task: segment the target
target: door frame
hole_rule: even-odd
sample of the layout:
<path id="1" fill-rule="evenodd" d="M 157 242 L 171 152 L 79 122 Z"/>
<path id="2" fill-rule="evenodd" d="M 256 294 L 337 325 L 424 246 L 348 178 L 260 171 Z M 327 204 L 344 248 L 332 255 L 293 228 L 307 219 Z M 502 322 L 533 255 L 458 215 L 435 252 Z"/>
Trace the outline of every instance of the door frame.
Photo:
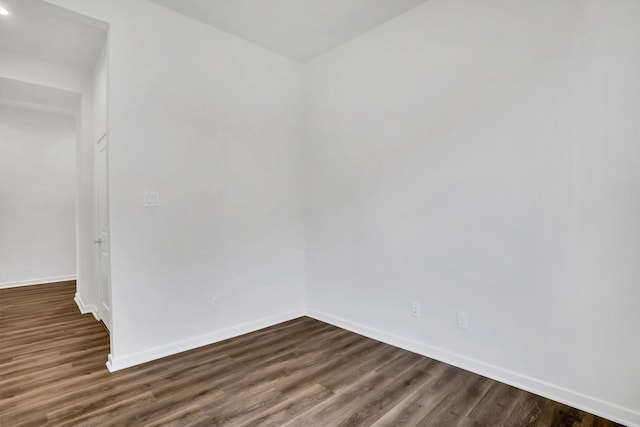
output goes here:
<path id="1" fill-rule="evenodd" d="M 108 169 L 108 135 L 105 131 L 96 141 L 95 146 L 95 178 L 94 182 L 95 194 L 95 203 L 96 225 L 95 230 L 96 236 L 94 241 L 96 242 L 96 264 L 98 307 L 97 306 L 98 317 L 105 325 L 110 334 L 112 329 L 112 316 L 111 312 L 112 306 L 109 296 L 111 283 L 110 264 L 110 234 Z M 102 221 L 100 209 L 100 197 L 105 197 L 104 207 L 107 227 L 105 233 L 107 234 L 106 249 L 107 253 L 106 261 L 102 255 L 103 249 L 103 240 Z M 102 172 L 99 163 L 101 154 L 104 150 L 104 157 L 105 155 L 104 176 L 101 181 L 100 175 Z M 106 289 L 103 280 L 105 273 L 108 281 L 106 285 L 110 289 Z M 104 180 L 104 189 L 101 189 L 102 180 Z M 103 190 L 105 194 L 102 195 Z"/>

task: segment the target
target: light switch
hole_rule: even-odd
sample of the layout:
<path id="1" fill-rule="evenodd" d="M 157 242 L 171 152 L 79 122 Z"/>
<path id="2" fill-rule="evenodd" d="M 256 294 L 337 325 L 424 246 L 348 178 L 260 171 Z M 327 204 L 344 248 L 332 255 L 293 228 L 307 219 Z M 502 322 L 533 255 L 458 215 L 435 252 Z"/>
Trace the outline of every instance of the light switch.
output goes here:
<path id="1" fill-rule="evenodd" d="M 145 192 L 144 195 L 144 206 L 147 207 L 155 207 L 160 206 L 159 192 Z"/>

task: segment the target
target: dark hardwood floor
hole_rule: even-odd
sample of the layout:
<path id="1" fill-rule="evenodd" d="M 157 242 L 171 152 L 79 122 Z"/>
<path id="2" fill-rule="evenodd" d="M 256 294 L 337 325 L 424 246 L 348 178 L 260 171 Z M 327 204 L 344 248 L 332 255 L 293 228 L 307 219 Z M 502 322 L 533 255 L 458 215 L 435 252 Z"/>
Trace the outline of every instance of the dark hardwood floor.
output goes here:
<path id="1" fill-rule="evenodd" d="M 0 290 L 0 426 L 158 426 L 162 425 L 203 426 L 282 426 L 611 426 L 615 424 L 589 414 L 471 373 L 352 333 L 309 318 L 301 318 L 236 338 L 111 374 L 106 370 L 105 362 L 109 349 L 109 338 L 102 326 L 90 315 L 80 315 L 73 299 L 75 286 L 73 282 Z"/>

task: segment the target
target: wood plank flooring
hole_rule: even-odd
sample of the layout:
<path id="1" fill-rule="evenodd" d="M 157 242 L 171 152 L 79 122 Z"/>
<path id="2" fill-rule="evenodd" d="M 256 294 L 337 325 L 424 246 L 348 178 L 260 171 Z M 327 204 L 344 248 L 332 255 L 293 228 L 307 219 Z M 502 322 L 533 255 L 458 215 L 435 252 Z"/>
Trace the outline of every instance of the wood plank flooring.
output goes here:
<path id="1" fill-rule="evenodd" d="M 90 315 L 80 315 L 73 300 L 75 283 L 64 283 L 0 290 L 0 426 L 330 426 L 614 426 L 609 421 L 448 365 L 349 332 L 309 318 L 301 318 L 236 338 L 111 374 L 104 365 L 109 349 L 109 339 L 103 327 Z"/>

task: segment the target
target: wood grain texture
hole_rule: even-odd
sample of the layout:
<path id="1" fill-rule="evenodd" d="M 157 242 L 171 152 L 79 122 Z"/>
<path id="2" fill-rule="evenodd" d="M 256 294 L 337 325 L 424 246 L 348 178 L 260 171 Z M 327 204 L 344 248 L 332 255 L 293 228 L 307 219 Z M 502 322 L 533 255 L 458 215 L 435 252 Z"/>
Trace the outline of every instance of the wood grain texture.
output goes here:
<path id="1" fill-rule="evenodd" d="M 101 324 L 90 315 L 80 315 L 74 302 L 75 282 L 0 290 L 0 426 L 380 426 L 615 426 L 611 422 L 472 373 L 352 333 L 312 319 L 304 317 L 232 339 L 111 374 L 104 365 L 109 349 L 109 338 Z"/>

